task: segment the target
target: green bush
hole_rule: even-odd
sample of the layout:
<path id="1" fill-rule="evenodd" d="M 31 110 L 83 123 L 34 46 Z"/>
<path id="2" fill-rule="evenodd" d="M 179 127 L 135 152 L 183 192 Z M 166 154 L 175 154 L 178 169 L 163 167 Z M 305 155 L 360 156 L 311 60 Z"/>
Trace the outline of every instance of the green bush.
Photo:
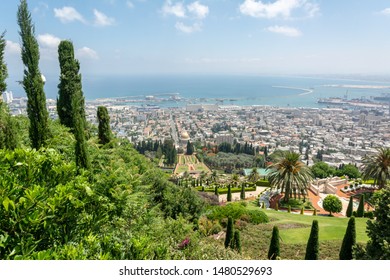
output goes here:
<path id="1" fill-rule="evenodd" d="M 248 210 L 247 212 L 250 217 L 250 221 L 252 224 L 256 224 L 265 223 L 269 222 L 269 218 L 268 217 L 264 212 L 257 210 Z"/>
<path id="2" fill-rule="evenodd" d="M 269 220 L 267 215 L 263 211 L 257 210 L 247 210 L 245 206 L 244 207 L 240 201 L 236 203 L 230 203 L 225 206 L 217 206 L 213 207 L 211 211 L 207 214 L 207 218 L 211 220 L 216 220 L 220 221 L 221 225 L 224 226 L 227 217 L 231 217 L 235 220 L 241 220 L 255 224 L 263 223 L 267 223 Z"/>
<path id="3" fill-rule="evenodd" d="M 269 181 L 267 180 L 260 180 L 255 183 L 257 185 L 255 186 L 260 186 L 269 187 L 270 185 Z"/>

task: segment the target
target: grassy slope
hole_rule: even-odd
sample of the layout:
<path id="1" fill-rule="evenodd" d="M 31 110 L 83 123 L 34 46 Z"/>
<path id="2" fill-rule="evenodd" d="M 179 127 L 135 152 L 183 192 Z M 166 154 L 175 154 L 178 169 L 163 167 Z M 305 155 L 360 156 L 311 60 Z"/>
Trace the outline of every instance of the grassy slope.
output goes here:
<path id="1" fill-rule="evenodd" d="M 310 232 L 312 220 L 317 219 L 319 223 L 320 259 L 325 260 L 338 259 L 338 256 L 342 241 L 344 235 L 347 227 L 348 219 L 324 216 L 309 216 L 289 213 L 271 210 L 265 210 L 271 221 L 269 224 L 249 225 L 242 231 L 241 239 L 242 238 L 243 257 L 253 259 L 266 259 L 273 226 L 278 225 L 280 231 L 281 243 L 281 259 L 304 259 L 306 249 L 306 245 Z M 363 218 L 356 219 L 357 243 L 366 243 L 368 238 L 365 232 L 367 219 Z M 260 209 L 253 204 L 247 206 L 252 209 Z"/>

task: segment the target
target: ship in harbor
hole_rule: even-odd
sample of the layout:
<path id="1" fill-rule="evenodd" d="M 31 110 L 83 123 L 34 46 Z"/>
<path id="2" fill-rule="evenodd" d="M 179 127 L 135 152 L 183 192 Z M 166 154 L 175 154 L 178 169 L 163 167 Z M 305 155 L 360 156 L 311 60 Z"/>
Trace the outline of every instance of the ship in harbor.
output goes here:
<path id="1" fill-rule="evenodd" d="M 377 101 L 381 101 L 390 102 L 390 93 L 384 93 L 380 96 L 376 96 L 372 98 Z"/>
<path id="2" fill-rule="evenodd" d="M 348 100 L 347 100 L 343 98 L 334 97 L 330 98 L 321 98 L 317 101 L 319 104 L 334 105 L 344 105 L 348 104 Z"/>

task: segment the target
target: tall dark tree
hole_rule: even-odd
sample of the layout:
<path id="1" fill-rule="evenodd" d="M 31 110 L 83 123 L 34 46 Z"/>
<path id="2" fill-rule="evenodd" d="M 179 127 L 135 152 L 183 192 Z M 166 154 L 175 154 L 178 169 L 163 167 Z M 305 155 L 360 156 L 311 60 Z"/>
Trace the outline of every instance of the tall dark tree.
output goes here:
<path id="1" fill-rule="evenodd" d="M 24 64 L 24 76 L 22 84 L 28 98 L 27 105 L 27 111 L 30 122 L 29 131 L 29 135 L 32 147 L 38 149 L 45 145 L 46 140 L 49 138 L 48 117 L 48 112 L 46 106 L 46 97 L 44 91 L 44 81 L 39 68 L 39 60 L 40 56 L 38 43 L 35 37 L 35 28 L 28 7 L 26 0 L 21 0 L 17 14 L 17 19 L 20 29 L 19 33 L 21 37 L 21 46 L 22 60 Z"/>
<path id="2" fill-rule="evenodd" d="M 245 200 L 245 186 L 243 183 L 241 186 L 240 198 L 241 200 Z"/>
<path id="3" fill-rule="evenodd" d="M 194 147 L 192 143 L 188 140 L 186 150 L 186 154 L 188 155 L 192 155 L 194 152 Z"/>
<path id="4" fill-rule="evenodd" d="M 8 77 L 8 73 L 7 66 L 4 60 L 4 55 L 6 44 L 6 42 L 4 38 L 5 32 L 0 35 L 0 149 L 6 148 L 7 149 L 12 149 L 16 148 L 15 130 L 14 126 L 13 121 L 9 113 L 8 106 L 2 100 L 2 94 L 7 90 L 6 78 Z"/>
<path id="5" fill-rule="evenodd" d="M 311 230 L 306 249 L 305 260 L 318 260 L 319 256 L 319 239 L 318 235 L 319 231 L 318 222 L 317 220 L 313 220 Z"/>
<path id="6" fill-rule="evenodd" d="M 279 230 L 277 226 L 274 226 L 273 228 L 271 240 L 269 249 L 268 254 L 268 259 L 272 260 L 276 260 L 279 256 L 280 258 L 280 247 L 279 238 L 280 240 L 279 234 Z"/>
<path id="7" fill-rule="evenodd" d="M 227 201 L 230 201 L 228 202 L 232 201 L 232 195 L 231 186 L 229 183 L 228 188 L 227 197 Z"/>
<path id="8" fill-rule="evenodd" d="M 84 128 L 86 126 L 85 107 L 85 101 L 82 90 L 81 74 L 79 73 L 80 67 L 79 61 L 75 60 L 73 42 L 66 40 L 60 42 L 58 49 L 60 72 L 60 82 L 58 86 L 59 94 L 57 101 L 57 110 L 60 122 L 64 125 L 68 127 L 73 131 L 75 128 L 74 111 L 79 110 L 81 120 L 84 124 Z M 77 104 L 78 108 L 73 107 L 74 102 L 73 101 L 74 98 L 78 98 Z"/>
<path id="9" fill-rule="evenodd" d="M 231 248 L 235 250 L 240 253 L 242 252 L 241 239 L 240 235 L 240 231 L 238 230 L 237 229 L 234 233 L 233 239 L 231 243 Z"/>
<path id="10" fill-rule="evenodd" d="M 233 225 L 233 219 L 230 217 L 228 217 L 228 221 L 226 234 L 225 241 L 224 246 L 225 244 L 225 248 L 228 248 L 230 246 L 233 239 L 234 232 Z"/>
<path id="11" fill-rule="evenodd" d="M 342 260 L 349 260 L 353 259 L 353 248 L 356 244 L 356 234 L 355 221 L 355 217 L 351 217 L 349 220 L 345 235 L 343 239 L 342 244 L 339 255 L 339 259 Z"/>
<path id="12" fill-rule="evenodd" d="M 347 217 L 351 217 L 353 213 L 353 198 L 354 197 L 350 196 L 349 203 L 346 211 L 346 215 Z"/>
<path id="13" fill-rule="evenodd" d="M 364 215 L 364 209 L 365 199 L 364 194 L 361 194 L 359 203 L 358 208 L 356 214 L 357 217 L 363 217 Z"/>
<path id="14" fill-rule="evenodd" d="M 112 133 L 110 127 L 110 119 L 107 108 L 103 106 L 99 106 L 97 110 L 98 124 L 99 122 L 98 129 L 98 134 L 100 143 L 104 145 L 110 142 L 112 138 Z"/>
<path id="15" fill-rule="evenodd" d="M 8 75 L 8 71 L 7 66 L 4 60 L 4 56 L 6 44 L 6 41 L 4 37 L 5 36 L 5 32 L 3 32 L 0 36 L 0 103 L 2 100 L 2 95 L 7 89 L 6 78 L 7 80 Z"/>
<path id="16" fill-rule="evenodd" d="M 75 146 L 76 165 L 80 168 L 86 169 L 90 169 L 91 165 L 87 149 L 87 145 L 85 135 L 85 129 L 84 125 L 85 123 L 82 116 L 82 111 L 81 107 L 83 106 L 82 100 L 83 98 L 79 91 L 72 98 L 72 106 L 74 109 L 72 117 L 74 121 L 74 133 L 76 141 Z"/>

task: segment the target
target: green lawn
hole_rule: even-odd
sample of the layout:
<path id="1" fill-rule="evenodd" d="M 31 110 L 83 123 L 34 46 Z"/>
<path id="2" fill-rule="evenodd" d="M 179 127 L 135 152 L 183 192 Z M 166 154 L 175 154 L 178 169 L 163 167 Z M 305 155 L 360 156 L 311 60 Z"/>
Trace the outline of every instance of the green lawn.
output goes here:
<path id="1" fill-rule="evenodd" d="M 271 224 L 279 226 L 281 237 L 286 244 L 293 244 L 306 243 L 309 236 L 312 222 L 314 219 L 318 220 L 319 228 L 319 238 L 321 241 L 342 240 L 346 230 L 349 218 L 344 218 L 324 216 L 313 216 L 294 214 L 272 210 L 264 210 L 271 220 Z M 366 232 L 366 226 L 367 218 L 356 218 L 356 226 L 357 242 L 367 242 L 368 238 Z"/>
<path id="2" fill-rule="evenodd" d="M 256 225 L 248 224 L 246 228 L 242 230 L 241 234 L 243 257 L 253 259 L 267 259 L 267 255 L 273 226 L 278 224 L 281 240 L 280 239 L 281 254 L 281 258 L 291 260 L 303 260 L 305 255 L 306 247 L 313 219 L 317 219 L 319 224 L 319 237 L 320 249 L 319 258 L 322 260 L 335 260 L 339 258 L 339 253 L 343 237 L 347 228 L 348 218 L 343 218 L 323 216 L 310 216 L 290 213 L 272 210 L 264 210 L 270 219 L 270 223 Z M 365 244 L 368 240 L 366 233 L 365 234 L 367 218 L 356 218 L 357 243 L 361 244 Z M 251 209 L 257 209 L 262 210 L 254 203 L 249 203 L 247 207 Z M 220 240 L 221 244 L 224 241 Z"/>

